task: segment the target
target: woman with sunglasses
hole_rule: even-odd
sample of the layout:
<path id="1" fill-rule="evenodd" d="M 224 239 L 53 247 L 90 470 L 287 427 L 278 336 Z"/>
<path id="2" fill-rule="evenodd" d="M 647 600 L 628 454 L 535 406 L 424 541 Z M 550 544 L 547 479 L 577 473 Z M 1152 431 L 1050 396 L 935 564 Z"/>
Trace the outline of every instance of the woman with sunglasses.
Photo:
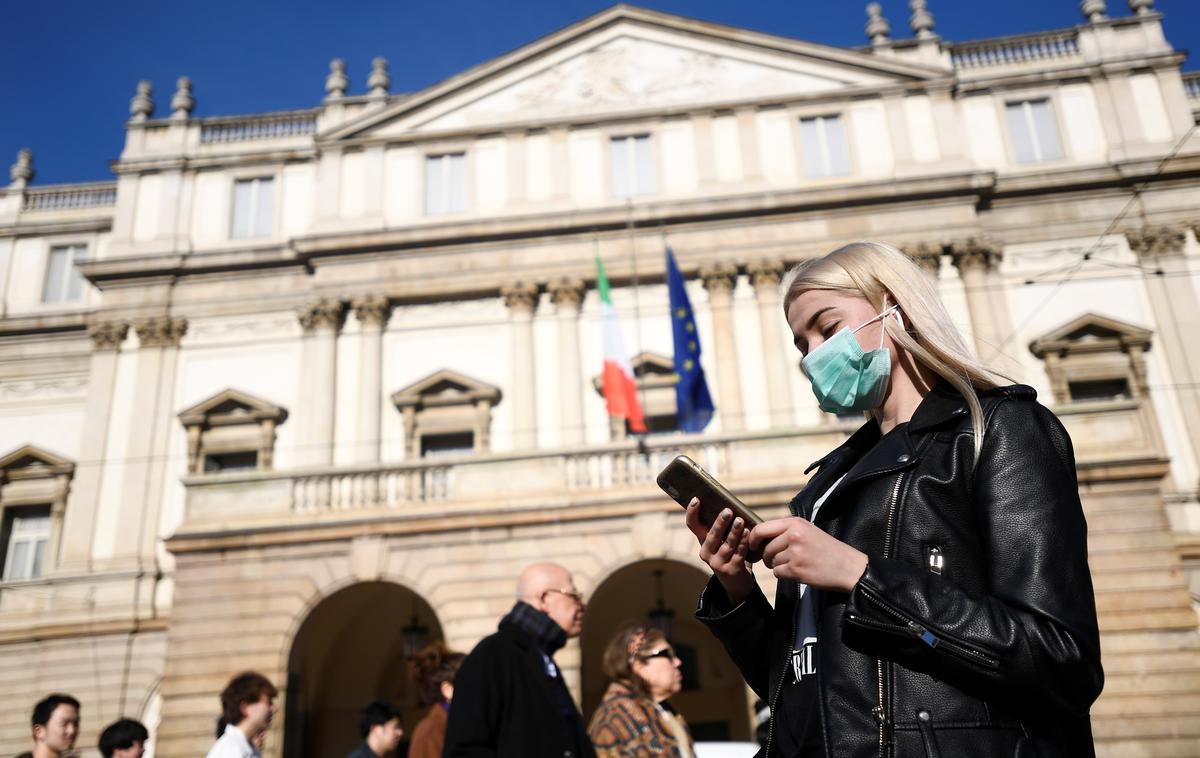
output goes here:
<path id="1" fill-rule="evenodd" d="M 611 682 L 587 729 L 599 758 L 693 758 L 692 741 L 683 717 L 672 709 L 666 699 L 679 692 L 682 682 L 679 660 L 670 644 L 658 629 L 641 625 L 628 625 L 619 630 L 606 647 L 603 658 L 603 668 Z"/>
<path id="2" fill-rule="evenodd" d="M 842 445 L 804 470 L 812 478 L 790 504 L 791 517 L 771 520 L 749 530 L 726 509 L 709 528 L 700 523 L 697 503 L 690 505 L 685 520 L 701 544 L 700 556 L 714 572 L 696 614 L 718 635 L 754 691 L 770 703 L 772 716 L 765 755 L 858 758 L 925 756 L 1095 756 L 1088 712 L 1103 683 L 1094 599 L 1088 565 L 1087 530 L 1079 498 L 1071 439 L 1029 386 L 1011 385 L 972 356 L 936 294 L 932 281 L 913 261 L 892 246 L 868 242 L 849 245 L 795 267 L 787 281 L 783 307 L 819 407 L 831 413 L 865 412 L 868 421 Z M 754 550 L 777 579 L 776 604 L 768 603 L 746 559 Z"/>

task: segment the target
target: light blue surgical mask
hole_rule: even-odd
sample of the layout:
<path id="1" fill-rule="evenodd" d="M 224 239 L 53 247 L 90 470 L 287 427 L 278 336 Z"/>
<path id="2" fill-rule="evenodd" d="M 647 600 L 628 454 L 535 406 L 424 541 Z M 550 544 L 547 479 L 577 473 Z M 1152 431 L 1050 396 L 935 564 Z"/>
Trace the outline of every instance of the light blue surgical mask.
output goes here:
<path id="1" fill-rule="evenodd" d="M 810 381 L 820 408 L 825 412 L 840 414 L 869 410 L 881 405 L 886 392 L 891 371 L 890 352 L 883 347 L 883 329 L 881 329 L 879 348 L 864 352 L 854 334 L 859 330 L 898 311 L 899 306 L 886 307 L 887 301 L 885 297 L 885 311 L 853 329 L 845 327 L 802 359 L 801 368 Z"/>

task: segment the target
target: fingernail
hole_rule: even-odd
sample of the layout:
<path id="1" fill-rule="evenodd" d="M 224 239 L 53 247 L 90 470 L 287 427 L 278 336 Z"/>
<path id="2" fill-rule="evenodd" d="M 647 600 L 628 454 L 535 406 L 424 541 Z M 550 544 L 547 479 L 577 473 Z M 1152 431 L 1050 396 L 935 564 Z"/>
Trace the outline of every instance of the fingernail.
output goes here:
<path id="1" fill-rule="evenodd" d="M 723 509 L 721 513 L 722 519 L 727 519 L 732 516 L 732 512 L 728 509 Z"/>
<path id="2" fill-rule="evenodd" d="M 742 525 L 742 519 L 739 517 L 734 519 L 733 526 L 736 528 L 740 528 Z"/>

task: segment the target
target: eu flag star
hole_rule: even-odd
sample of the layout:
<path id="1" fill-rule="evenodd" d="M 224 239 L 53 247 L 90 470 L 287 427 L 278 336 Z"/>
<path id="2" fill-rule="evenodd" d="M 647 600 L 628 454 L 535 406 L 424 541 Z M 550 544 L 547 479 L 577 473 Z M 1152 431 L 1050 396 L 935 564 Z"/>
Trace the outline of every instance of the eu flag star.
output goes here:
<path id="1" fill-rule="evenodd" d="M 684 362 L 684 367 L 686 371 L 691 371 L 695 365 L 694 361 L 690 359 L 686 359 Z"/>
<path id="2" fill-rule="evenodd" d="M 687 318 L 688 314 L 688 308 L 681 307 L 676 309 L 676 317 L 682 319 Z"/>

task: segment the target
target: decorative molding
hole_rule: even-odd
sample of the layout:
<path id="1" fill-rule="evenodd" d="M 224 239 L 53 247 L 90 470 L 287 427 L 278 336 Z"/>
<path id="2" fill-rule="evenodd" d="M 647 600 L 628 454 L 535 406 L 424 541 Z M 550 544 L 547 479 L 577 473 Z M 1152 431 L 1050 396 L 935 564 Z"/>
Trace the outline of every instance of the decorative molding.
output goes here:
<path id="1" fill-rule="evenodd" d="M 582 279 L 571 277 L 561 277 L 552 281 L 548 285 L 548 290 L 550 294 L 552 303 L 556 305 L 560 310 L 566 308 L 578 311 L 586 290 L 586 286 Z"/>
<path id="2" fill-rule="evenodd" d="M 344 59 L 336 58 L 330 61 L 330 71 L 325 82 L 325 87 L 327 94 L 325 101 L 339 100 L 345 97 L 349 85 L 349 81 L 346 72 L 346 65 Z"/>
<path id="3" fill-rule="evenodd" d="M 134 321 L 134 328 L 139 338 L 140 348 L 155 348 L 178 347 L 188 328 L 188 321 L 184 318 L 162 316 Z"/>
<path id="4" fill-rule="evenodd" d="M 172 113 L 171 118 L 176 119 L 189 119 L 195 107 L 195 100 L 192 94 L 192 83 L 189 77 L 184 76 L 177 79 L 177 89 L 171 100 Z"/>
<path id="5" fill-rule="evenodd" d="M 92 341 L 94 349 L 98 351 L 109 350 L 118 350 L 128 335 L 129 323 L 117 321 L 94 322 L 88 325 L 88 335 Z"/>
<path id="6" fill-rule="evenodd" d="M 179 413 L 178 418 L 186 430 L 188 441 L 189 471 L 192 475 L 205 473 L 206 456 L 211 453 L 221 453 L 251 451 L 256 452 L 257 470 L 272 470 L 277 427 L 289 417 L 285 409 L 253 395 L 229 388 Z M 213 430 L 225 431 L 221 437 L 214 436 Z"/>
<path id="7" fill-rule="evenodd" d="M 306 335 L 310 335 L 319 330 L 327 329 L 336 332 L 340 331 L 345 315 L 345 305 L 341 300 L 334 298 L 321 298 L 300 308 L 297 313 L 299 321 Z"/>
<path id="8" fill-rule="evenodd" d="M 953 242 L 948 247 L 948 251 L 955 265 L 961 271 L 976 269 L 989 270 L 997 266 L 1003 257 L 999 246 L 987 239 L 971 237 L 967 239 Z"/>
<path id="9" fill-rule="evenodd" d="M 785 269 L 785 264 L 779 260 L 761 260 L 750 262 L 747 266 L 747 272 L 756 291 L 766 288 L 774 289 L 778 287 Z"/>
<path id="10" fill-rule="evenodd" d="M 75 398 L 83 395 L 88 385 L 88 376 L 84 374 L 71 374 L 39 377 L 25 380 L 0 381 L 0 402 L 26 402 L 36 399 Z"/>
<path id="11" fill-rule="evenodd" d="M 1185 243 L 1186 237 L 1186 228 L 1180 226 L 1158 225 L 1128 230 L 1124 233 L 1131 249 L 1141 257 L 1158 257 L 1180 253 Z"/>
<path id="12" fill-rule="evenodd" d="M 717 262 L 701 268 L 698 274 L 705 288 L 710 294 L 719 293 L 730 295 L 736 286 L 738 275 L 738 269 L 734 264 L 727 262 Z"/>
<path id="13" fill-rule="evenodd" d="M 921 242 L 903 246 L 902 251 L 916 262 L 926 272 L 936 276 L 940 268 L 941 257 L 946 253 L 947 246 L 942 243 L 935 243 Z"/>
<path id="14" fill-rule="evenodd" d="M 154 115 L 155 104 L 152 98 L 152 85 L 150 81 L 144 80 L 138 82 L 135 95 L 130 102 L 130 110 L 131 120 L 138 123 L 146 121 Z"/>
<path id="15" fill-rule="evenodd" d="M 355 299 L 351 302 L 351 306 L 360 324 L 382 328 L 386 325 L 392 310 L 392 304 L 386 296 L 378 295 L 367 295 Z"/>
<path id="16" fill-rule="evenodd" d="M 500 290 L 501 296 L 504 300 L 506 307 L 515 312 L 527 312 L 531 314 L 536 308 L 540 289 L 536 283 L 528 282 L 515 282 L 504 286 Z"/>

